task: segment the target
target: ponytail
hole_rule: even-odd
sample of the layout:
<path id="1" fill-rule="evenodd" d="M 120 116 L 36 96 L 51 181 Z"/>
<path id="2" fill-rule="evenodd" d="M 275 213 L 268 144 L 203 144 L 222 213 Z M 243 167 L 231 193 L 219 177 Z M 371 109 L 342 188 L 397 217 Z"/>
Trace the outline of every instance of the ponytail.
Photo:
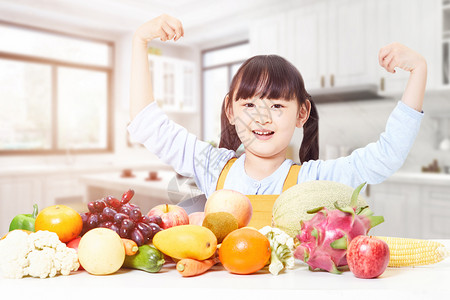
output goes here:
<path id="1" fill-rule="evenodd" d="M 219 144 L 219 148 L 224 148 L 235 151 L 237 150 L 241 143 L 241 142 L 238 136 L 234 125 L 231 125 L 227 117 L 226 112 L 229 105 L 231 105 L 231 100 L 226 101 L 226 96 L 222 104 L 221 121 L 221 135 Z"/>
<path id="2" fill-rule="evenodd" d="M 318 160 L 319 154 L 318 125 L 319 119 L 317 110 L 315 105 L 310 96 L 307 98 L 309 98 L 311 105 L 310 115 L 307 121 L 303 126 L 303 138 L 299 152 L 299 158 L 302 165 L 305 161 L 313 160 Z"/>

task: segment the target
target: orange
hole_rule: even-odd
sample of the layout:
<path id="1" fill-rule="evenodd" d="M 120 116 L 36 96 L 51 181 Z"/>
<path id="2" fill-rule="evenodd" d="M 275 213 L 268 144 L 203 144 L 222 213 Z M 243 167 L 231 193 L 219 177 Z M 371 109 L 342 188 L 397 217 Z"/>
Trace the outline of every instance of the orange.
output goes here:
<path id="1" fill-rule="evenodd" d="M 269 260 L 271 254 L 270 243 L 266 237 L 258 231 L 250 228 L 242 228 L 235 230 L 228 234 L 223 241 L 219 249 L 219 259 L 227 271 L 238 274 L 251 274 L 263 268 Z"/>
<path id="2" fill-rule="evenodd" d="M 82 230 L 83 224 L 81 217 L 79 213 L 73 209 L 67 206 L 63 205 L 54 205 L 41 210 L 36 218 L 35 225 L 35 231 L 41 230 L 45 230 L 55 232 L 58 236 L 61 242 L 68 242 L 80 235 Z"/>

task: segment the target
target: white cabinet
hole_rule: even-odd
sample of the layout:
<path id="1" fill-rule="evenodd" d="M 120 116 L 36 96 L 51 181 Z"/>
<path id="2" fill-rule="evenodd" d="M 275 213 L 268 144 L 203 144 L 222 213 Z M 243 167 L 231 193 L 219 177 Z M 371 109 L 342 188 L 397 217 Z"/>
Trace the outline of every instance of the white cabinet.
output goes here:
<path id="1" fill-rule="evenodd" d="M 430 239 L 437 238 L 450 238 L 450 187 L 437 185 L 395 182 L 386 181 L 377 185 L 370 185 L 369 192 L 368 203 L 375 215 L 381 215 L 385 217 L 385 222 L 377 226 L 370 231 L 370 235 L 380 235 Z"/>
<path id="2" fill-rule="evenodd" d="M 289 11 L 253 22 L 250 32 L 250 42 L 253 54 L 274 53 L 284 56 L 298 68 L 304 79 L 307 90 L 312 89 L 349 86 L 363 84 L 375 84 L 387 94 L 400 93 L 404 90 L 409 73 L 400 71 L 392 75 L 379 66 L 378 55 L 380 48 L 395 41 L 402 43 L 424 55 L 428 63 L 428 88 L 436 86 L 438 75 L 441 71 L 438 59 L 440 47 L 439 38 L 439 18 L 436 17 L 440 10 L 439 0 L 424 1 L 420 0 L 382 0 L 378 1 L 366 0 L 321 0 L 298 6 Z"/>
<path id="3" fill-rule="evenodd" d="M 148 55 L 150 72 L 151 74 L 154 97 L 158 104 L 166 111 L 189 112 L 194 112 L 196 108 L 195 101 L 196 97 L 194 93 L 195 76 L 195 66 L 193 62 L 184 60 L 154 55 Z"/>
<path id="4" fill-rule="evenodd" d="M 31 214 L 33 211 L 33 204 L 38 204 L 38 208 L 42 210 L 45 206 L 42 200 L 40 179 L 33 177 L 13 177 L 11 178 L 0 179 L 0 234 L 8 231 L 10 222 L 15 215 L 20 214 Z"/>

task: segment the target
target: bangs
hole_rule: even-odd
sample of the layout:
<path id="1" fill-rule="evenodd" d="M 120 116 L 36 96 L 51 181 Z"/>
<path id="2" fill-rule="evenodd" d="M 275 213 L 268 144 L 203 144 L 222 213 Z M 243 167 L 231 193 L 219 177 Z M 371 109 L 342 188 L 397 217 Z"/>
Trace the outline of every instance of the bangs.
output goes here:
<path id="1" fill-rule="evenodd" d="M 255 98 L 282 99 L 290 101 L 296 99 L 300 100 L 302 96 L 297 94 L 304 88 L 302 78 L 299 72 L 293 65 L 283 58 L 276 55 L 265 55 L 263 56 L 256 56 L 250 59 L 241 66 L 232 82 L 230 91 L 234 91 L 234 100 Z"/>

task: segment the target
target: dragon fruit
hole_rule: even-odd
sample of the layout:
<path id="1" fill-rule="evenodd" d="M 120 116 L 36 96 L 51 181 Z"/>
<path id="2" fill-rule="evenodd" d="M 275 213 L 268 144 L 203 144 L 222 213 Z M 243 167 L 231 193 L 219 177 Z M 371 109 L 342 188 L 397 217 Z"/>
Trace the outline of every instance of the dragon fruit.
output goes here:
<path id="1" fill-rule="evenodd" d="M 295 248 L 294 257 L 303 261 L 308 264 L 311 270 L 321 269 L 333 273 L 340 274 L 338 267 L 347 265 L 346 254 L 347 246 L 353 238 L 359 235 L 366 235 L 371 228 L 383 222 L 384 218 L 381 216 L 373 216 L 373 212 L 367 206 L 356 209 L 356 204 L 359 193 L 365 184 L 364 182 L 354 190 L 351 199 L 350 206 L 344 207 L 339 207 L 336 201 L 334 204 L 336 210 L 331 210 L 321 207 L 308 211 L 308 213 L 315 214 L 313 218 L 305 222 L 301 221 L 301 230 L 297 238 L 300 244 Z"/>

